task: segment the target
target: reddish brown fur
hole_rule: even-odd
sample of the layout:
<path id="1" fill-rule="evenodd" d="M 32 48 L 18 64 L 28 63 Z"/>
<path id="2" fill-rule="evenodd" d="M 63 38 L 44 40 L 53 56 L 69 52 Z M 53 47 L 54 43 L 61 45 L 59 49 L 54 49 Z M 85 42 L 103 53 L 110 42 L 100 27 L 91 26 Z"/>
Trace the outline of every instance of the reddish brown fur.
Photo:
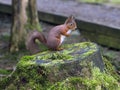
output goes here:
<path id="1" fill-rule="evenodd" d="M 69 30 L 68 29 L 64 24 L 62 25 L 60 25 L 53 28 L 49 33 L 47 41 L 47 46 L 52 49 L 57 50 L 58 48 L 59 47 L 61 34 L 66 36 L 70 36 L 69 35 L 65 33 Z"/>
<path id="2" fill-rule="evenodd" d="M 27 40 L 26 45 L 27 49 L 31 51 L 29 52 L 35 53 L 39 51 L 38 46 L 37 44 L 36 46 L 35 39 L 37 39 L 41 42 L 43 43 L 49 48 L 53 50 L 62 50 L 58 47 L 60 46 L 61 35 L 63 35 L 67 37 L 71 35 L 67 34 L 67 31 L 70 30 L 75 30 L 77 28 L 76 23 L 73 17 L 74 16 L 70 16 L 65 22 L 64 24 L 56 26 L 50 30 L 49 34 L 48 35 L 48 36 L 47 40 L 44 36 L 44 35 L 37 31 L 33 31 L 29 36 Z"/>

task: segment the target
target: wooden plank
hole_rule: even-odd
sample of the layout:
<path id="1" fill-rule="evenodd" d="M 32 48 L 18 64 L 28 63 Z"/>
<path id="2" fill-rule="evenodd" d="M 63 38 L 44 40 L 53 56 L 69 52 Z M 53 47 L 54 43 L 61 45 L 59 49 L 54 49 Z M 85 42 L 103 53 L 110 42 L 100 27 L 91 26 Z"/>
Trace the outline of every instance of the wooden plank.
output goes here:
<path id="1" fill-rule="evenodd" d="M 40 20 L 52 23 L 56 24 L 60 24 L 64 23 L 66 18 L 68 18 L 66 16 L 58 15 L 46 12 L 42 12 L 40 11 L 39 10 L 38 15 L 40 19 Z M 42 17 L 42 18 L 41 19 L 41 17 Z"/>
<path id="2" fill-rule="evenodd" d="M 0 3 L 0 12 L 11 14 L 12 14 L 12 9 L 10 5 Z"/>
<path id="3" fill-rule="evenodd" d="M 81 12 L 79 12 L 75 10 L 70 10 L 72 6 L 72 9 L 75 9 L 76 4 L 78 7 L 76 8 L 80 8 L 84 7 L 84 5 L 88 7 L 89 8 L 89 7 L 90 5 L 78 3 L 70 1 L 68 1 L 64 2 L 64 5 L 69 5 L 66 7 L 59 7 L 62 6 L 63 2 L 62 0 L 53 0 L 49 3 L 46 4 L 45 2 L 49 1 L 47 0 L 38 0 L 37 4 L 38 6 L 38 12 L 40 20 L 56 24 L 60 24 L 63 23 L 68 15 L 73 14 L 76 18 L 77 24 L 79 29 L 82 33 L 83 34 L 87 37 L 88 37 L 88 35 L 92 42 L 93 41 L 98 42 L 98 43 L 112 47 L 120 49 L 119 42 L 120 42 L 119 37 L 120 39 L 120 24 L 118 25 L 114 24 L 115 22 L 110 22 L 113 23 L 113 24 L 109 24 L 106 20 L 105 23 L 100 21 L 104 21 L 105 20 L 100 20 L 99 21 L 100 17 L 98 17 L 98 22 L 94 21 L 94 20 L 90 20 L 84 19 L 82 14 L 81 11 L 83 10 L 83 13 L 90 14 L 90 17 L 93 19 L 95 18 L 93 17 L 97 15 L 96 14 L 89 12 L 89 9 L 88 9 L 88 13 L 85 12 L 87 12 L 86 8 L 85 10 L 83 9 L 79 11 Z M 99 12 L 96 10 L 98 10 L 102 9 L 108 13 L 104 13 L 101 10 L 101 17 L 105 17 L 108 19 L 112 19 L 110 20 L 107 21 L 113 21 L 117 20 L 118 18 L 120 21 L 120 13 L 117 12 L 120 12 L 120 9 L 114 9 L 112 6 L 113 9 L 109 9 L 112 11 L 108 12 L 107 11 L 108 9 L 104 7 L 102 8 L 101 9 L 99 5 L 98 6 L 93 5 L 91 9 L 95 9 L 95 11 L 95 12 Z M 0 10 L 1 12 L 10 13 L 10 15 L 12 11 L 11 6 L 11 0 L 0 0 Z M 51 3 L 60 3 L 56 6 L 52 5 L 51 8 L 49 4 L 53 4 Z M 115 44 L 110 44 L 110 42 L 108 43 L 107 39 L 113 41 L 111 42 Z M 98 39 L 94 39 L 97 33 L 97 35 L 99 35 Z M 62 11 L 68 10 L 69 11 L 68 14 L 65 12 Z M 116 17 L 111 18 L 109 18 L 113 16 L 111 15 L 112 13 L 114 17 L 115 15 Z M 89 33 L 93 33 L 95 35 L 89 35 Z M 106 40 L 102 37 L 105 36 Z M 60 11 L 60 8 L 64 9 Z M 73 5 L 69 3 L 72 2 L 73 4 Z M 49 8 L 46 8 L 46 6 L 47 4 L 48 5 L 47 7 Z M 115 14 L 111 12 L 116 12 Z M 118 20 L 117 22 L 120 23 Z M 96 9 L 94 8 L 98 8 Z M 117 17 L 117 19 L 115 18 Z M 106 18 L 102 18 L 104 19 Z M 55 2 L 52 2 L 53 1 Z M 101 35 L 103 36 L 100 36 Z"/>
<path id="4" fill-rule="evenodd" d="M 84 36 L 86 38 L 91 41 L 96 42 L 103 45 L 114 48 L 119 49 L 120 49 L 120 45 L 119 45 L 120 43 L 120 39 L 118 38 L 113 37 L 104 35 L 102 34 L 94 33 L 90 32 L 82 31 L 82 33 Z"/>
<path id="5" fill-rule="evenodd" d="M 103 34 L 108 35 L 112 37 L 120 38 L 120 30 L 118 28 L 114 28 L 102 25 L 91 23 L 93 22 L 82 21 L 78 19 L 75 21 L 77 21 L 78 29 L 79 27 L 80 31 L 82 30 L 90 32 L 94 32 L 92 33 L 96 32 L 100 34 L 102 34 L 105 35 Z M 49 22 L 57 24 L 60 24 L 64 22 L 67 17 L 65 16 L 58 15 L 45 12 L 39 12 L 39 16 L 40 20 Z M 41 17 L 43 18 L 40 18 Z"/>
<path id="6" fill-rule="evenodd" d="M 119 38 L 120 38 L 120 28 L 115 28 L 103 25 L 97 24 L 95 24 L 91 22 L 85 22 L 84 20 L 84 22 L 80 20 L 76 21 L 78 22 L 78 26 L 80 29 L 80 31 L 83 31 L 81 30 L 86 31 L 94 33 L 99 33 L 100 34 L 107 35 L 108 37 L 108 35 L 112 37 Z"/>

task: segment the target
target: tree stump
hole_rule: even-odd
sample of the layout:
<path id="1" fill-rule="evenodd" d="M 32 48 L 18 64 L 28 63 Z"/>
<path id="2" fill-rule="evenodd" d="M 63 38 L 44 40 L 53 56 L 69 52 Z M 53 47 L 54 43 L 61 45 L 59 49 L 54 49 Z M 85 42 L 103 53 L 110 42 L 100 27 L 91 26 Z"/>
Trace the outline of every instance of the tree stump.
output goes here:
<path id="1" fill-rule="evenodd" d="M 46 86 L 49 84 L 53 84 L 56 82 L 64 80 L 69 77 L 73 76 L 78 77 L 76 76 L 86 77 L 90 77 L 91 75 L 91 66 L 94 67 L 94 66 L 98 67 L 102 72 L 104 68 L 104 63 L 103 63 L 99 48 L 95 43 L 87 42 L 83 42 L 81 43 L 71 44 L 63 46 L 61 47 L 64 47 L 64 50 L 60 51 L 45 51 L 32 56 L 26 56 L 22 57 L 18 64 L 17 63 L 17 68 L 13 75 L 14 77 L 14 83 L 19 83 L 19 85 L 24 85 L 23 84 L 23 83 L 27 84 L 28 87 L 32 87 L 31 84 L 34 85 L 38 84 L 36 85 Z M 20 87 L 22 86 L 18 86 Z"/>
<path id="2" fill-rule="evenodd" d="M 86 42 L 82 42 L 84 43 L 80 43 L 69 45 L 64 46 L 64 50 L 62 51 L 47 51 L 40 53 L 36 54 L 38 55 L 30 56 L 30 58 L 32 57 L 32 59 L 28 60 L 26 59 L 29 58 L 29 56 L 24 56 L 18 64 L 18 69 L 22 70 L 25 67 L 29 68 L 32 67 L 37 66 L 37 69 L 39 66 L 38 72 L 41 74 L 47 74 L 47 78 L 51 81 L 55 81 L 62 80 L 67 77 L 72 76 L 78 76 L 82 75 L 81 72 L 81 71 L 83 67 L 87 67 L 91 64 L 93 64 L 95 66 L 99 67 L 101 71 L 104 69 L 104 65 L 102 59 L 99 49 L 99 47 L 94 43 Z M 33 69 L 35 69 L 34 67 Z"/>

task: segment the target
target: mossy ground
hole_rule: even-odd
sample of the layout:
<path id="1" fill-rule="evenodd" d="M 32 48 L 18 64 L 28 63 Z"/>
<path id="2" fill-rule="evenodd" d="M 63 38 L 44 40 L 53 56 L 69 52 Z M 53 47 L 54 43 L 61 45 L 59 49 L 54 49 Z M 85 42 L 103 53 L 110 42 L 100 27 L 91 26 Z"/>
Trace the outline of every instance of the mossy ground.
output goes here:
<path id="1" fill-rule="evenodd" d="M 39 69 L 43 67 L 32 66 L 32 64 L 30 68 L 30 65 L 28 68 L 27 66 L 18 70 L 17 70 L 16 74 L 13 75 L 17 75 L 15 79 L 14 78 L 14 83 L 12 83 L 6 88 L 9 90 L 15 90 L 19 88 L 21 90 L 31 89 L 34 90 L 104 90 L 105 88 L 109 90 L 118 90 L 120 89 L 118 81 L 119 80 L 115 78 L 117 77 L 111 72 L 109 72 L 109 68 L 107 66 L 104 72 L 100 72 L 100 70 L 96 67 L 92 67 L 91 71 L 92 75 L 89 77 L 69 77 L 64 80 L 54 83 L 53 84 L 48 81 L 50 80 L 46 80 L 46 73 L 41 71 L 42 72 L 39 72 Z M 114 71 L 113 65 L 112 67 L 112 71 Z M 109 65 L 109 61 L 108 63 L 105 64 L 108 65 Z M 37 74 L 39 73 L 43 73 L 41 74 Z M 7 81 L 6 78 L 5 80 Z M 22 73 L 21 71 L 22 69 Z M 44 75 L 44 79 L 43 77 Z M 10 80 L 9 78 L 8 80 Z M 30 58 L 31 60 L 31 57 Z M 110 66 L 111 68 L 111 65 Z"/>
<path id="2" fill-rule="evenodd" d="M 115 71 L 114 65 L 113 67 L 112 64 L 105 58 L 103 58 L 104 62 L 106 67 L 105 66 L 104 72 L 100 72 L 100 69 L 96 67 L 95 67 L 91 69 L 92 75 L 91 77 L 70 77 L 66 79 L 61 82 L 57 82 L 57 83 L 51 86 L 49 90 L 57 90 L 55 89 L 60 90 L 106 90 L 104 89 L 111 90 L 118 90 L 120 89 L 120 85 L 119 80 L 120 82 L 120 77 Z"/>
<path id="3" fill-rule="evenodd" d="M 8 75 L 12 72 L 10 70 L 0 69 L 0 74 Z"/>
<path id="4" fill-rule="evenodd" d="M 110 75 L 105 73 L 106 72 L 101 73 L 99 69 L 95 67 L 92 69 L 92 75 L 89 79 L 89 77 L 83 78 L 85 77 L 70 77 L 61 82 L 57 82 L 57 83 L 50 87 L 50 90 L 105 90 L 103 89 L 112 90 L 119 90 L 120 88 L 118 83 L 116 79 Z"/>
<path id="5" fill-rule="evenodd" d="M 59 81 L 54 80 L 54 78 L 48 76 L 49 72 L 51 75 L 51 70 L 52 69 L 56 69 L 55 72 L 52 72 L 53 73 L 54 73 L 57 75 L 61 73 L 57 73 L 58 67 L 57 69 L 54 65 L 58 63 L 63 63 L 66 61 L 72 61 L 74 56 L 72 58 L 71 56 L 65 57 L 75 51 L 72 51 L 70 47 L 72 46 L 76 47 L 80 44 L 74 44 L 76 45 L 72 45 L 64 46 L 65 50 L 64 54 L 61 54 L 58 52 L 53 51 L 52 54 L 47 54 L 51 52 L 52 51 L 46 51 L 42 53 L 38 53 L 37 55 L 29 56 L 23 56 L 17 65 L 17 69 L 16 70 L 10 78 L 6 78 L 1 81 L 0 88 L 6 88 L 9 90 L 14 90 L 18 89 L 23 90 L 29 89 L 36 90 L 104 90 L 104 88 L 107 88 L 109 90 L 118 90 L 120 89 L 118 85 L 119 76 L 113 74 L 114 72 L 114 68 L 112 68 L 112 66 L 105 58 L 105 62 L 106 68 L 104 72 L 100 72 L 100 70 L 99 69 L 95 67 L 93 69 L 92 63 L 87 63 L 87 64 L 83 62 L 84 63 L 80 64 L 84 66 L 82 74 L 83 73 L 82 77 L 76 76 L 70 76 Z M 87 47 L 88 50 L 90 50 L 90 52 L 84 55 L 91 55 L 97 48 L 92 43 L 90 44 L 86 42 L 82 44 L 81 45 L 81 49 Z M 52 62 L 52 64 L 46 65 L 46 62 Z M 46 68 L 50 66 L 53 65 L 53 67 L 52 68 Z M 43 65 L 39 66 L 40 63 L 43 63 Z M 77 52 L 75 53 L 79 54 L 82 52 Z M 74 49 L 77 51 L 78 48 Z M 87 46 L 91 45 L 91 47 L 89 47 Z M 62 70 L 62 68 L 58 68 L 61 70 Z M 83 51 L 86 52 L 86 49 Z M 90 70 L 90 73 L 87 72 Z M 69 50 L 71 51 L 67 51 L 67 49 Z M 60 51 L 60 52 L 64 53 L 61 51 Z M 53 60 L 53 61 L 50 60 L 54 59 Z M 91 50 L 92 47 L 92 52 Z M 83 58 L 82 56 L 81 58 Z M 61 65 L 60 67 L 62 67 Z M 59 60 L 56 60 L 57 59 Z"/>

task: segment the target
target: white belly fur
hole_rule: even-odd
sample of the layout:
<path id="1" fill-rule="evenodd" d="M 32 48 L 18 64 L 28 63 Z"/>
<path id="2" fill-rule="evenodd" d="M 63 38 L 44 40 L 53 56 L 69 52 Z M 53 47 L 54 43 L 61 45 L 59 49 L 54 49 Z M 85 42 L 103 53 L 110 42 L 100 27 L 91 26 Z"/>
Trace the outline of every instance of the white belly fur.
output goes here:
<path id="1" fill-rule="evenodd" d="M 61 39 L 60 46 L 64 40 L 66 36 L 62 35 L 61 34 Z M 73 30 L 68 30 L 67 34 L 70 34 L 72 31 Z"/>

